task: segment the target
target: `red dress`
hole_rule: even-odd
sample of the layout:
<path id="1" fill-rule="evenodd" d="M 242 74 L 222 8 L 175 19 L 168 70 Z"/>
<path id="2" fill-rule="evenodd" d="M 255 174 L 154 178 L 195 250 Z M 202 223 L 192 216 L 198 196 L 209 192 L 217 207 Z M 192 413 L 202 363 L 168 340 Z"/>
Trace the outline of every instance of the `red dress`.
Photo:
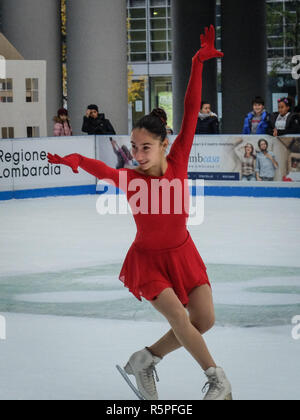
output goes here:
<path id="1" fill-rule="evenodd" d="M 193 59 L 192 72 L 185 99 L 185 111 L 181 131 L 173 144 L 167 157 L 168 167 L 166 173 L 160 177 L 144 175 L 133 169 L 123 168 L 118 170 L 109 167 L 102 162 L 87 158 L 82 156 L 79 165 L 83 169 L 99 178 L 104 179 L 124 191 L 133 213 L 137 229 L 136 237 L 129 250 L 123 263 L 119 278 L 139 301 L 143 297 L 149 301 L 153 300 L 166 288 L 172 287 L 183 305 L 188 305 L 190 292 L 196 287 L 206 284 L 210 285 L 205 265 L 191 237 L 186 225 L 188 217 L 187 205 L 184 206 L 184 194 L 189 197 L 187 181 L 188 177 L 187 170 L 201 103 L 203 63 L 197 59 Z M 165 215 L 163 210 L 162 189 L 157 187 L 159 182 L 173 181 L 178 188 L 169 188 L 169 206 Z"/>

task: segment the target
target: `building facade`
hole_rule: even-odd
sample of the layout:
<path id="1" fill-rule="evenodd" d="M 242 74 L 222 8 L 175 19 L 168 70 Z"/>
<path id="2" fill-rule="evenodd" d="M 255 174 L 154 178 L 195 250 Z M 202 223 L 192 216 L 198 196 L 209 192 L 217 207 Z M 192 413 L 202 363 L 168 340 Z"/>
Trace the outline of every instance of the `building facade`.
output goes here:
<path id="1" fill-rule="evenodd" d="M 144 88 L 139 99 L 131 104 L 129 108 L 129 117 L 133 122 L 155 107 L 162 106 L 166 108 L 169 118 L 169 125 L 172 125 L 173 118 L 172 95 L 172 13 L 170 0 L 127 0 L 128 54 L 128 61 L 129 67 L 133 72 L 133 80 L 141 81 Z M 299 6 L 299 0 L 266 0 L 267 12 L 267 59 L 268 79 L 266 104 L 271 112 L 277 110 L 277 98 L 286 95 L 294 97 L 296 102 L 296 84 L 291 75 L 291 60 L 295 52 L 295 44 L 293 36 L 294 29 L 293 24 L 296 18 L 296 11 Z M 216 0 L 216 18 L 217 48 L 222 49 L 222 13 L 221 0 Z M 216 111 L 222 119 L 222 91 L 221 76 L 222 68 L 220 60 L 218 66 L 218 105 Z M 257 96 L 257 92 L 253 92 L 253 96 Z M 249 98 L 250 107 L 252 98 Z"/>
<path id="2" fill-rule="evenodd" d="M 127 18 L 128 40 L 128 63 L 132 76 L 133 81 L 141 81 L 140 97 L 129 106 L 129 120 L 133 123 L 153 108 L 163 106 L 167 112 L 168 116 L 169 125 L 172 126 L 173 117 L 172 106 L 172 30 L 171 7 L 171 0 L 127 0 Z"/>
<path id="3" fill-rule="evenodd" d="M 47 136 L 46 102 L 46 61 L 25 60 L 12 44 L 0 32 L 0 56 L 2 57 L 0 69 L 0 139 L 34 137 Z"/>

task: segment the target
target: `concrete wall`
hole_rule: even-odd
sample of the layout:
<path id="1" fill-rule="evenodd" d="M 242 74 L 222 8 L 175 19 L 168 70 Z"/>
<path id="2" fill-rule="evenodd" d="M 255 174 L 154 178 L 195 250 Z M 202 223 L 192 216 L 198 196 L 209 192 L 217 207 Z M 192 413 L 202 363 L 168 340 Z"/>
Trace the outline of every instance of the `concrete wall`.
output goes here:
<path id="1" fill-rule="evenodd" d="M 61 61 L 61 45 L 60 22 L 60 0 L 2 0 L 1 4 L 2 22 L 2 27 L 3 33 L 26 60 L 46 60 L 47 64 L 47 119 L 48 133 L 51 134 L 53 126 L 52 119 L 62 104 Z"/>
<path id="2" fill-rule="evenodd" d="M 128 129 L 127 80 L 127 47 L 126 24 L 126 0 L 89 0 L 85 3 L 81 0 L 70 0 L 68 4 L 67 38 L 68 52 L 68 108 L 70 112 L 71 121 L 75 134 L 81 134 L 82 121 L 87 105 L 96 103 L 99 107 L 100 112 L 104 112 L 110 120 L 118 134 L 127 134 Z"/>
<path id="3" fill-rule="evenodd" d="M 246 115 L 252 108 L 251 101 L 256 96 L 261 96 L 266 98 L 267 74 L 267 49 L 266 26 L 266 10 L 265 1 L 259 0 L 244 1 L 236 0 L 223 0 L 222 5 L 222 49 L 224 53 L 224 58 L 222 61 L 222 81 L 223 103 L 223 133 L 232 134 L 241 132 L 243 127 L 243 122 Z"/>
<path id="4" fill-rule="evenodd" d="M 27 127 L 40 127 L 40 137 L 47 136 L 46 101 L 46 61 L 33 61 L 19 60 L 21 61 L 8 60 L 6 63 L 6 78 L 13 78 L 13 103 L 0 103 L 0 139 L 2 136 L 2 127 L 14 127 L 14 138 L 20 138 L 27 137 Z M 39 78 L 39 102 L 35 103 L 26 103 L 26 89 L 25 78 Z"/>
<path id="5" fill-rule="evenodd" d="M 189 79 L 191 70 L 192 58 L 201 47 L 200 38 L 200 34 L 204 32 L 205 27 L 215 23 L 216 13 L 215 9 L 216 5 L 215 0 L 207 0 L 203 1 L 195 0 L 173 0 L 172 5 L 173 33 L 173 93 L 174 115 L 174 132 L 178 133 L 180 128 L 183 115 L 185 94 Z M 217 60 L 212 60 L 205 63 L 203 75 L 203 85 L 202 98 L 211 103 L 213 109 L 216 113 L 217 107 Z"/>

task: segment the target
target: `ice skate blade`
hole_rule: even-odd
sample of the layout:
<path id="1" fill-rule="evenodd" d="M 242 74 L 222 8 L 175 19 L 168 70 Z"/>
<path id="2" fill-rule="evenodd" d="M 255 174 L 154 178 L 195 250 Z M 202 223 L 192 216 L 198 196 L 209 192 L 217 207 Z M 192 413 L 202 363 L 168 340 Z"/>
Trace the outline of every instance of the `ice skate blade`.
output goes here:
<path id="1" fill-rule="evenodd" d="M 140 400 L 145 400 L 145 398 L 143 396 L 133 384 L 129 378 L 125 370 L 124 370 L 118 365 L 116 365 L 116 367 L 119 372 L 123 378 L 135 394 Z"/>

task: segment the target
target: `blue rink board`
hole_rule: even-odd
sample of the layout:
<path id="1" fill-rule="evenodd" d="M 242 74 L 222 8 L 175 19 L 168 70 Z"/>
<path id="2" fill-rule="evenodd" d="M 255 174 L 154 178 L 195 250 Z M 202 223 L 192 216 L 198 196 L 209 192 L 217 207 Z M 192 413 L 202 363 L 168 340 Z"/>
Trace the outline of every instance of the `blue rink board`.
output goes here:
<path id="1" fill-rule="evenodd" d="M 230 197 L 234 196 L 238 197 L 283 198 L 300 198 L 300 187 L 292 186 L 294 187 L 282 186 L 257 186 L 242 186 L 232 185 L 205 185 L 204 190 L 204 196 L 219 196 Z M 87 185 L 83 186 L 77 186 L 37 189 L 9 191 L 0 192 L 0 200 L 2 201 L 14 199 L 20 199 L 37 198 L 59 196 L 71 196 L 95 194 L 101 194 L 105 193 L 112 194 L 118 193 L 123 194 L 123 192 L 109 186 L 103 188 L 103 191 L 97 191 L 96 185 Z M 191 187 L 190 191 L 192 195 L 203 195 L 201 187 Z"/>

